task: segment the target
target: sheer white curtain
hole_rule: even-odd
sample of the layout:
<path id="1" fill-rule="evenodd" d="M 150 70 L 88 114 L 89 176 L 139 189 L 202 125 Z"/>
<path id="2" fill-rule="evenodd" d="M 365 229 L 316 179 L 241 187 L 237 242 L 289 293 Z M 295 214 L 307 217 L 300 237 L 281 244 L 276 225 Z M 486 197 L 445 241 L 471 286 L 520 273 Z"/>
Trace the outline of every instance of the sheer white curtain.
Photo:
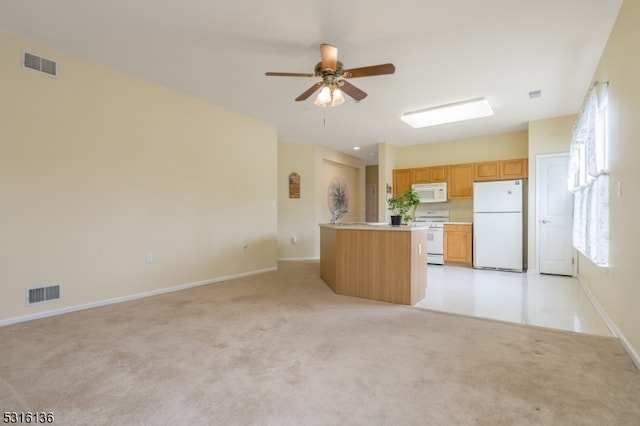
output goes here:
<path id="1" fill-rule="evenodd" d="M 609 265 L 609 183 L 607 171 L 606 121 L 607 103 L 607 83 L 600 84 L 596 83 L 589 92 L 578 118 L 574 126 L 571 140 L 568 185 L 569 190 L 574 193 L 574 212 L 573 243 L 576 248 L 598 265 L 603 266 Z"/>

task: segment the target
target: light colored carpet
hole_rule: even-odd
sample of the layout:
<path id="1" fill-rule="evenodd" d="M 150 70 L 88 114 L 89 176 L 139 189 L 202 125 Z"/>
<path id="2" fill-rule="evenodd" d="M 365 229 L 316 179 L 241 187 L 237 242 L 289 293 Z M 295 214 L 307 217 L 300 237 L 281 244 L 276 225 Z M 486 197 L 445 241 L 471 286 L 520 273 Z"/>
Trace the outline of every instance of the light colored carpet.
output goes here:
<path id="1" fill-rule="evenodd" d="M 319 279 L 318 264 L 286 262 L 275 272 L 0 328 L 0 411 L 54 411 L 56 424 L 73 425 L 174 425 L 179 424 L 270 425 L 640 425 L 640 375 L 617 339 L 478 319 L 336 295 Z"/>

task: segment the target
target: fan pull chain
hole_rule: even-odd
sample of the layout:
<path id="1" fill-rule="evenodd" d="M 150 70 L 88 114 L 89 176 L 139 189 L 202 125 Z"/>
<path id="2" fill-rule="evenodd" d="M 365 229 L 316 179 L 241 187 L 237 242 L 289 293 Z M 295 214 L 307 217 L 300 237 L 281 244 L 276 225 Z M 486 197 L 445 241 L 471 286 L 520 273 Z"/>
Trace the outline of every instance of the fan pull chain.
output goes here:
<path id="1" fill-rule="evenodd" d="M 326 108 L 327 107 L 323 108 L 323 127 L 326 127 Z"/>

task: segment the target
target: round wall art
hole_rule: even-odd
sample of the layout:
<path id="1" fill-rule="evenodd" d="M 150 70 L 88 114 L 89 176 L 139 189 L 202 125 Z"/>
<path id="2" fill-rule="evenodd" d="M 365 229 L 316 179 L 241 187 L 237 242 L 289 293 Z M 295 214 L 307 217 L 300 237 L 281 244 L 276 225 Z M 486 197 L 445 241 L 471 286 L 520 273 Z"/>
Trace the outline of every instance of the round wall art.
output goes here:
<path id="1" fill-rule="evenodd" d="M 330 182 L 328 188 L 327 198 L 329 210 L 332 214 L 344 212 L 348 211 L 349 201 L 348 189 L 346 182 L 340 177 L 334 177 Z"/>

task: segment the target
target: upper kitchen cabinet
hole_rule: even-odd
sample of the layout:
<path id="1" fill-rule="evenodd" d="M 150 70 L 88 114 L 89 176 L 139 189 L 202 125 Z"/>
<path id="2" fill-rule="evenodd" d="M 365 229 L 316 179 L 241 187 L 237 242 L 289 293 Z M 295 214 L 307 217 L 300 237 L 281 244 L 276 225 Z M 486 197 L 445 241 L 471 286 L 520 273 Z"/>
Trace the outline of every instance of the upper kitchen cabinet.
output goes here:
<path id="1" fill-rule="evenodd" d="M 469 163 L 465 164 L 448 165 L 448 196 L 450 200 L 461 199 L 471 199 L 473 195 L 474 167 L 474 163 Z"/>
<path id="2" fill-rule="evenodd" d="M 429 183 L 447 182 L 447 176 L 448 166 L 444 165 L 445 166 L 434 166 L 428 168 L 429 172 Z"/>
<path id="3" fill-rule="evenodd" d="M 412 183 L 429 183 L 429 168 L 427 167 L 423 167 L 419 168 L 415 168 L 411 169 L 412 171 Z"/>
<path id="4" fill-rule="evenodd" d="M 397 169 L 393 171 L 393 196 L 397 196 L 405 192 L 406 190 L 411 188 L 412 182 L 412 169 Z"/>
<path id="5" fill-rule="evenodd" d="M 504 160 L 499 161 L 500 171 L 500 179 L 520 179 L 528 177 L 528 161 L 527 157 L 522 159 Z"/>
<path id="6" fill-rule="evenodd" d="M 425 167 L 417 168 L 412 169 L 412 183 L 417 184 L 422 183 L 426 183 L 447 182 L 447 166 L 446 165 L 442 166 Z"/>
<path id="7" fill-rule="evenodd" d="M 473 195 L 473 181 L 480 181 L 503 180 L 528 178 L 528 158 L 499 160 L 449 165 L 444 165 L 393 170 L 393 195 L 398 196 L 414 184 L 448 182 L 448 198 L 453 200 L 458 199 L 471 199 Z"/>
<path id="8" fill-rule="evenodd" d="M 486 161 L 484 162 L 478 162 L 474 163 L 474 180 L 476 181 L 495 180 L 499 179 L 499 171 L 500 169 L 499 165 L 499 161 Z"/>
<path id="9" fill-rule="evenodd" d="M 517 179 L 526 178 L 528 175 L 528 159 L 524 158 L 522 159 L 517 159 L 481 162 L 474 163 L 474 181 L 480 181 L 496 180 Z"/>

